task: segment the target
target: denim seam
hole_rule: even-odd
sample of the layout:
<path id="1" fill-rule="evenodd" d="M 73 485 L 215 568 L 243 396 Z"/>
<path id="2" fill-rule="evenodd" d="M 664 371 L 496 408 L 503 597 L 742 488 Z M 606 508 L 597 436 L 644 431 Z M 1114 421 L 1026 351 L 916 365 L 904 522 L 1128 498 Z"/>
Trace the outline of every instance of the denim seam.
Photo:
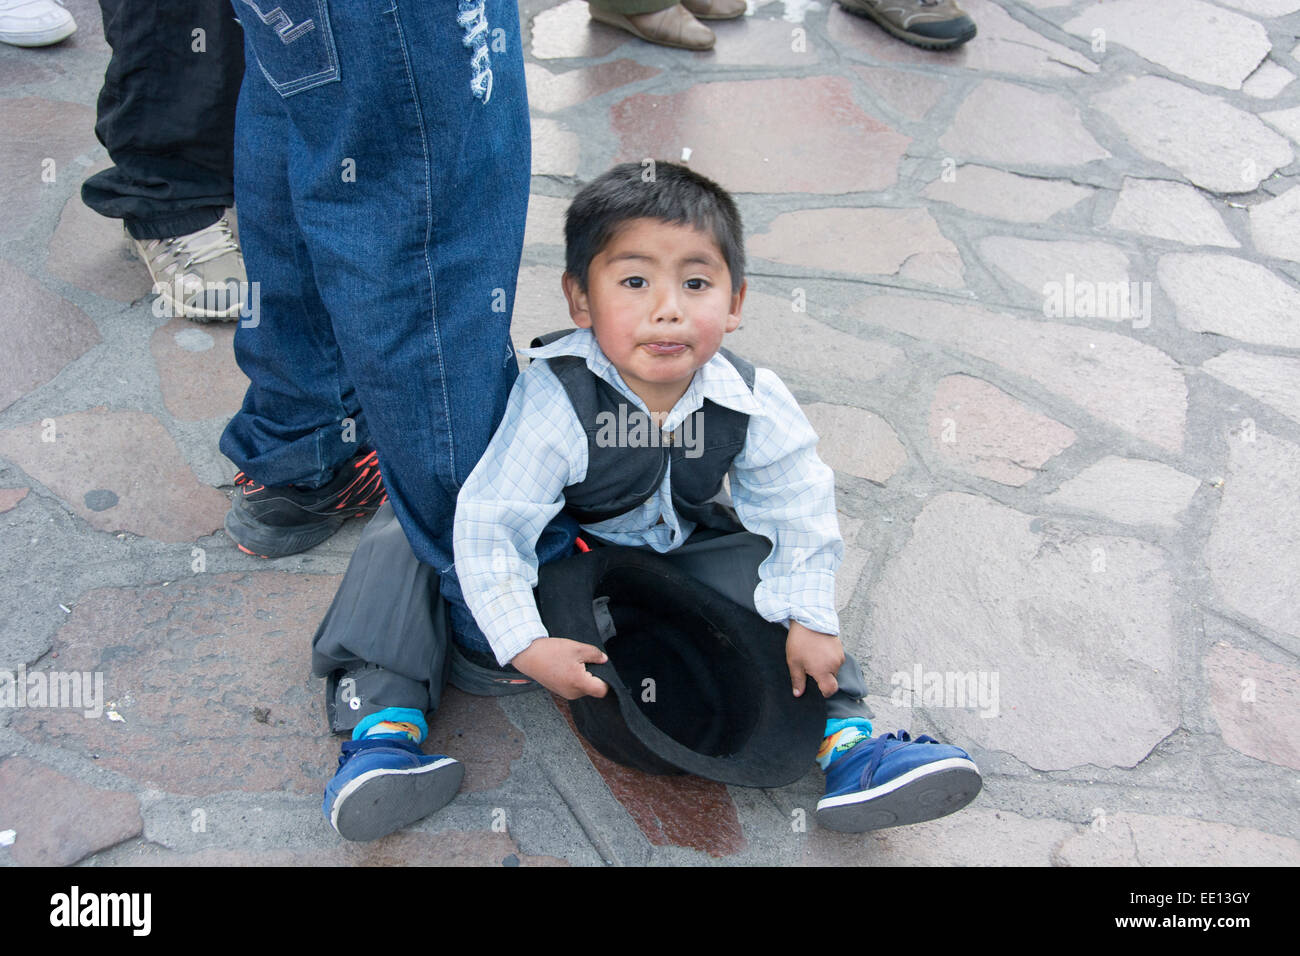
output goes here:
<path id="1" fill-rule="evenodd" d="M 401 22 L 401 17 L 396 0 L 392 8 L 393 18 L 407 76 L 420 134 L 425 167 L 426 232 L 423 251 L 429 283 L 430 297 L 430 315 L 439 375 L 439 387 L 443 408 L 443 421 L 449 424 L 453 421 L 447 389 L 447 375 L 437 317 L 436 298 L 436 284 L 429 250 L 432 242 L 433 226 L 432 175 L 429 140 L 409 52 Z M 446 427 L 446 438 L 448 449 L 448 473 L 455 479 L 455 437 L 452 428 Z"/>

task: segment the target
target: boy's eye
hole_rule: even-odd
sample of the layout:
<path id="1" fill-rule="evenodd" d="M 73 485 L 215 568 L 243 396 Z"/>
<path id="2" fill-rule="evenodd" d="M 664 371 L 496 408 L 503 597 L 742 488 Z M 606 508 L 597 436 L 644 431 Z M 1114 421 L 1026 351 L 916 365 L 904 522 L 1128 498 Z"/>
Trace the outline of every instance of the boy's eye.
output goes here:
<path id="1" fill-rule="evenodd" d="M 633 276 L 623 280 L 623 284 L 627 285 L 629 288 L 638 289 L 644 288 L 646 285 L 646 281 L 644 278 L 637 276 Z"/>
<path id="2" fill-rule="evenodd" d="M 708 280 L 700 278 L 687 279 L 685 284 L 690 290 L 697 291 L 705 289 L 709 286 Z"/>

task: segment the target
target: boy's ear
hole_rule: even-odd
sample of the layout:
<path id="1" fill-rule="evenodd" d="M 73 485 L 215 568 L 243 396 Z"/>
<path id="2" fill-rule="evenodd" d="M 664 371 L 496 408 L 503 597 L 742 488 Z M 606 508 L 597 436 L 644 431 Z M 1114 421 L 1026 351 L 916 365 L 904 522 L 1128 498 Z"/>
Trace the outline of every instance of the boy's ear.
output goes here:
<path id="1" fill-rule="evenodd" d="M 592 324 L 589 308 L 587 293 L 582 289 L 577 277 L 566 271 L 562 277 L 562 286 L 569 308 L 571 317 L 578 328 L 590 328 Z"/>
<path id="2" fill-rule="evenodd" d="M 732 295 L 730 309 L 725 329 L 728 333 L 736 330 L 740 326 L 742 308 L 747 288 L 747 282 L 743 279 L 739 290 Z"/>

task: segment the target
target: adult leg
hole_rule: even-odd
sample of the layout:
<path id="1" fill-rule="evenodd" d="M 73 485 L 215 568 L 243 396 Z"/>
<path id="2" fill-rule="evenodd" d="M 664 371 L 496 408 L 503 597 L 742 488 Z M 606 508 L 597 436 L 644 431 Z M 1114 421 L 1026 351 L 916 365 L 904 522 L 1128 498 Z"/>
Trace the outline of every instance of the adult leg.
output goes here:
<path id="1" fill-rule="evenodd" d="M 241 213 L 241 237 L 252 296 L 248 315 L 235 331 L 235 358 L 250 382 L 241 408 L 228 424 L 220 440 L 221 451 L 243 471 L 265 486 L 319 487 L 332 479 L 335 470 L 368 445 L 368 425 L 345 369 L 328 311 L 318 289 L 314 264 L 295 215 L 289 166 L 291 153 L 300 147 L 294 140 L 293 117 L 284 100 L 260 70 L 250 43 L 248 58 L 250 66 L 239 95 L 234 156 L 235 187 Z M 257 17 L 242 4 L 239 11 L 246 21 Z"/>
<path id="2" fill-rule="evenodd" d="M 499 0 L 466 11 L 408 0 L 328 9 L 316 0 L 285 0 L 264 20 L 246 0 L 236 0 L 259 71 L 248 70 L 243 97 L 279 95 L 288 120 L 278 125 L 287 153 L 290 203 L 330 328 L 379 457 L 393 509 L 419 559 L 443 572 L 452 566 L 451 529 L 456 493 L 490 439 L 517 371 L 508 332 L 529 187 L 529 133 L 516 7 Z M 311 364 L 290 354 L 302 336 L 273 304 L 264 285 L 260 325 L 237 334 L 236 353 L 253 381 L 249 396 L 263 387 L 258 376 L 274 379 L 274 393 L 263 396 L 261 432 L 341 452 L 323 466 L 336 468 L 348 455 L 338 442 L 338 421 L 316 409 L 319 422 L 310 433 L 302 428 L 317 391 Z M 237 415 L 223 439 L 223 451 L 244 455 L 251 475 L 267 485 L 302 481 L 304 475 L 257 470 L 278 453 Z M 250 278 L 256 277 L 255 251 L 246 241 Z M 240 434 L 250 443 L 241 449 L 233 439 Z"/>
<path id="3" fill-rule="evenodd" d="M 232 148 L 236 101 L 244 68 L 243 39 L 227 0 L 198 0 L 188 3 L 160 3 L 154 0 L 100 0 L 106 38 L 113 51 L 98 101 L 97 135 L 115 165 L 87 179 L 82 188 L 83 202 L 103 216 L 123 219 L 132 238 L 161 239 L 186 235 L 213 225 L 233 203 Z"/>

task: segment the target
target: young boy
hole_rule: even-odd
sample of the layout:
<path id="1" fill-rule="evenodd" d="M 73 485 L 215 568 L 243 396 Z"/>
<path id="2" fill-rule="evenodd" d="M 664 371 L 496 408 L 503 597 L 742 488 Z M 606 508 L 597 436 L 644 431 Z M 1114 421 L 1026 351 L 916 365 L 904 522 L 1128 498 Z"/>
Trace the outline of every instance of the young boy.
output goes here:
<path id="1" fill-rule="evenodd" d="M 451 757 L 424 754 L 419 746 L 448 676 L 463 689 L 495 694 L 543 686 L 568 699 L 605 695 L 609 687 L 585 668 L 607 658 L 593 646 L 545 631 L 533 597 L 538 565 L 570 555 L 576 530 L 592 543 L 648 548 L 731 599 L 788 628 L 786 651 L 792 694 L 803 695 L 810 677 L 827 701 L 828 725 L 817 758 L 828 784 L 816 816 L 829 829 L 860 831 L 933 819 L 969 804 L 981 787 L 979 772 L 966 752 L 925 737 L 873 736 L 862 673 L 839 642 L 833 579 L 843 553 L 836 519 L 833 472 L 814 453 L 818 438 L 778 376 L 721 350 L 722 338 L 739 326 L 745 293 L 742 228 L 734 202 L 719 186 L 682 167 L 660 162 L 648 182 L 641 164 L 619 165 L 579 192 L 567 214 L 564 289 L 576 330 L 528 353 L 534 361 L 518 378 L 491 444 L 459 493 L 454 528 L 454 565 L 435 582 L 439 596 L 461 592 L 473 616 L 458 613 L 455 601 L 429 601 L 435 570 L 417 561 L 389 507 L 382 508 L 362 535 L 343 583 L 313 642 L 313 673 L 331 678 L 327 707 L 335 731 L 351 731 L 322 807 L 333 828 L 350 840 L 372 840 L 412 823 L 450 802 L 459 788 L 464 768 Z M 652 430 L 660 448 L 672 440 L 682 451 L 642 453 Z M 731 499 L 717 493 L 729 476 Z"/>
<path id="2" fill-rule="evenodd" d="M 793 694 L 803 695 L 809 677 L 828 700 L 828 722 L 817 760 L 827 775 L 827 796 L 818 803 L 818 821 L 837 830 L 857 831 L 926 820 L 952 812 L 972 800 L 980 788 L 979 770 L 964 751 L 924 737 L 871 737 L 861 671 L 840 645 L 833 579 L 843 553 L 835 512 L 833 472 L 815 455 L 817 436 L 777 375 L 719 352 L 724 335 L 738 328 L 746 289 L 741 221 L 733 199 L 716 184 L 681 166 L 659 162 L 648 177 L 642 164 L 618 165 L 575 196 L 567 216 L 564 290 L 577 331 L 526 352 L 533 360 L 514 385 L 502 423 L 459 495 L 454 530 L 455 568 L 462 594 L 496 660 L 568 699 L 604 695 L 609 688 L 584 666 L 606 660 L 598 648 L 545 631 L 534 600 L 539 535 L 558 514 L 568 514 L 597 542 L 706 556 L 692 563 L 702 580 L 736 580 L 736 564 L 757 563 L 757 587 L 740 597 L 765 619 L 788 625 L 786 652 Z M 598 421 L 580 421 L 573 396 L 594 394 L 606 417 L 647 416 L 664 435 L 688 446 L 663 473 L 638 467 Z M 743 437 L 733 448 L 692 456 L 691 437 L 729 430 Z M 712 495 L 724 473 L 730 477 L 731 508 Z"/>

